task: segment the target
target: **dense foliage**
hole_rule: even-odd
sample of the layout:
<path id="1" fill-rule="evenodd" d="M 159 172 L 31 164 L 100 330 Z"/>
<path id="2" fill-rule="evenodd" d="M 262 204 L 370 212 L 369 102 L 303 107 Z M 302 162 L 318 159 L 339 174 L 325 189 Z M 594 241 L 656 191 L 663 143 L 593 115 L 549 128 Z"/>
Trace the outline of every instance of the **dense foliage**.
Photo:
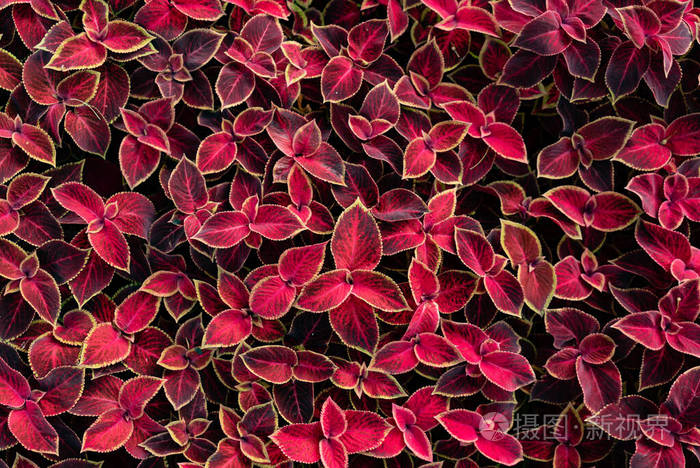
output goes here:
<path id="1" fill-rule="evenodd" d="M 317 464 L 326 468 L 513 466 L 676 468 L 700 464 L 700 250 L 695 245 L 700 217 L 700 64 L 691 45 L 700 39 L 700 12 L 690 1 L 658 0 L 200 0 L 0 0 L 0 8 L 0 334 L 0 466 L 233 468 Z"/>

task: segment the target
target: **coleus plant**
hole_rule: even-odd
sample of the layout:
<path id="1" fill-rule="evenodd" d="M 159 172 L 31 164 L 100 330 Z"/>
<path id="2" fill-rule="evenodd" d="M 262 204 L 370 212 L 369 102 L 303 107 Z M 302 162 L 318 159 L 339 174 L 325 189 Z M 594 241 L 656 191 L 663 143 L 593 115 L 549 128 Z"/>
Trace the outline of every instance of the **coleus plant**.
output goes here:
<path id="1" fill-rule="evenodd" d="M 119 19 L 109 21 L 110 6 L 102 0 L 84 0 L 79 7 L 82 14 L 82 32 L 75 34 L 70 27 L 61 29 L 59 37 L 65 37 L 59 44 L 50 61 L 46 64 L 47 68 L 61 71 L 96 68 L 106 61 L 108 51 L 115 53 L 130 53 L 146 47 L 153 38 L 147 31 L 135 24 Z"/>
<path id="2" fill-rule="evenodd" d="M 0 3 L 0 429 L 0 467 L 87 468 L 93 466 L 241 468 L 314 464 L 328 468 L 378 467 L 583 466 L 680 467 L 699 464 L 700 250 L 696 223 L 700 222 L 700 109 L 698 102 L 700 11 L 689 1 L 458 0 L 10 0 Z"/>

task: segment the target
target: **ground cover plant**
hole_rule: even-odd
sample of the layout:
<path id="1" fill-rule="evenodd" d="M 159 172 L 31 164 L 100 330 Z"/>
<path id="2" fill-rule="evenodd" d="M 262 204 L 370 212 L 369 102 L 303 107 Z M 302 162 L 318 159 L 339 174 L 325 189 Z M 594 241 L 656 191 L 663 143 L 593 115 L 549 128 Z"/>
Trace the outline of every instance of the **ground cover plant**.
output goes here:
<path id="1" fill-rule="evenodd" d="M 690 1 L 657 0 L 0 0 L 0 467 L 244 468 L 273 466 L 474 468 L 487 466 L 680 468 L 700 465 L 700 233 L 700 102 L 698 93 L 700 12 Z"/>

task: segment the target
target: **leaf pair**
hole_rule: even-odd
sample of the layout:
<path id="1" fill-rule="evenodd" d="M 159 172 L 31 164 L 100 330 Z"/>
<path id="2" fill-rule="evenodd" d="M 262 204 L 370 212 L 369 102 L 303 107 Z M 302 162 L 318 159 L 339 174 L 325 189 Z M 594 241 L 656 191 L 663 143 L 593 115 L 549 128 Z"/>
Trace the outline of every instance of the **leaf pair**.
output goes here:
<path id="1" fill-rule="evenodd" d="M 4 239 L 0 239 L 0 275 L 10 281 L 5 287 L 5 294 L 19 291 L 24 299 L 41 318 L 52 324 L 56 323 L 60 310 L 60 292 L 57 282 L 46 270 L 42 268 L 36 253 L 29 255 L 18 246 Z"/>
<path id="2" fill-rule="evenodd" d="M 613 192 L 602 192 L 592 195 L 585 189 L 573 186 L 559 186 L 543 194 L 556 208 L 570 219 L 580 226 L 591 227 L 604 232 L 621 230 L 634 222 L 640 213 L 639 207 L 626 196 Z"/>
<path id="3" fill-rule="evenodd" d="M 464 100 L 445 103 L 443 107 L 450 117 L 455 120 L 471 124 L 466 133 L 472 138 L 481 140 L 500 156 L 507 159 L 519 162 L 527 162 L 527 155 L 525 145 L 521 135 L 509 124 L 497 121 L 495 115 L 491 113 L 486 114 L 481 108 L 468 101 Z"/>
<path id="4" fill-rule="evenodd" d="M 430 440 L 426 433 L 438 425 L 436 417 L 448 409 L 449 404 L 447 398 L 432 393 L 433 387 L 423 387 L 411 395 L 403 405 L 392 404 L 392 418 L 390 422 L 394 425 L 380 446 L 369 453 L 374 456 L 384 458 L 393 458 L 398 456 L 403 449 L 407 448 L 418 457 L 429 462 L 433 461 L 433 452 Z"/>
<path id="5" fill-rule="evenodd" d="M 0 113 L 0 139 L 10 139 L 12 144 L 17 146 L 30 157 L 37 160 L 54 166 L 56 154 L 54 143 L 46 132 L 37 126 L 23 123 L 21 118 L 17 116 L 13 119 L 4 113 Z"/>
<path id="6" fill-rule="evenodd" d="M 124 192 L 113 195 L 106 202 L 93 190 L 87 186 L 76 182 L 68 182 L 52 189 L 52 195 L 60 204 L 65 209 L 79 216 L 87 226 L 87 235 L 91 245 L 100 257 L 111 266 L 128 272 L 130 261 L 130 251 L 124 233 L 147 239 L 150 226 L 155 216 L 155 209 L 153 205 L 147 198 L 140 194 L 132 192 Z"/>
<path id="7" fill-rule="evenodd" d="M 321 76 L 321 91 L 324 101 L 337 102 L 343 101 L 352 97 L 359 91 L 364 78 L 369 81 L 365 68 L 379 62 L 384 50 L 384 45 L 389 32 L 387 22 L 383 20 L 369 20 L 355 26 L 348 32 L 334 25 L 333 34 L 329 28 L 312 28 L 313 32 L 320 44 L 331 59 L 324 67 Z M 347 56 L 339 55 L 343 47 L 347 47 Z"/>
<path id="8" fill-rule="evenodd" d="M 510 424 L 501 413 L 493 412 L 483 415 L 477 412 L 461 409 L 454 409 L 437 416 L 439 422 L 451 436 L 464 443 L 473 443 L 477 450 L 486 457 L 496 462 L 509 466 L 517 465 L 522 460 L 522 447 L 519 441 L 505 432 Z"/>
<path id="9" fill-rule="evenodd" d="M 700 178 L 694 177 L 686 177 L 681 173 L 670 175 L 665 178 L 658 174 L 642 174 L 631 179 L 626 188 L 635 193 L 640 197 L 644 211 L 650 216 L 658 219 L 662 227 L 673 230 L 678 229 L 685 218 L 695 222 L 700 221 L 698 217 L 700 206 L 700 192 L 697 187 Z"/>
<path id="10" fill-rule="evenodd" d="M 483 283 L 490 298 L 499 310 L 512 315 L 520 315 L 524 299 L 524 293 L 522 287 L 513 274 L 504 269 L 507 260 L 502 256 L 495 254 L 493 247 L 482 233 L 469 229 L 456 228 L 454 233 L 458 256 L 466 266 L 483 279 Z M 530 297 L 533 298 L 538 291 L 533 291 Z M 541 298 L 537 298 L 538 302 L 542 302 Z"/>
<path id="11" fill-rule="evenodd" d="M 485 331 L 471 324 L 464 324 L 443 320 L 442 325 L 442 331 L 446 338 L 458 351 L 461 357 L 470 364 L 478 366 L 478 371 L 482 374 L 491 382 L 508 392 L 512 392 L 534 381 L 534 373 L 528 361 L 519 353 L 520 349 L 517 336 L 510 327 L 501 322 L 496 324 Z"/>
<path id="12" fill-rule="evenodd" d="M 315 120 L 308 121 L 297 113 L 277 108 L 272 121 L 266 129 L 268 135 L 276 146 L 285 156 L 275 164 L 275 172 L 287 174 L 293 165 L 297 164 L 315 178 L 335 184 L 343 185 L 345 169 L 344 162 L 336 150 L 329 144 L 322 140 L 321 130 Z"/>
<path id="13" fill-rule="evenodd" d="M 700 146 L 697 142 L 697 135 L 700 135 L 700 114 L 692 114 L 678 117 L 666 127 L 661 123 L 657 122 L 641 126 L 635 129 L 624 148 L 614 158 L 633 168 L 646 171 L 660 169 L 669 162 L 673 154 L 680 156 L 692 156 L 700 153 Z"/>
<path id="14" fill-rule="evenodd" d="M 612 359 L 616 346 L 615 342 L 609 336 L 599 332 L 599 323 L 595 318 L 577 309 L 567 308 L 563 309 L 549 310 L 545 318 L 545 324 L 549 333 L 555 337 L 554 346 L 560 350 L 551 356 L 545 365 L 549 373 L 558 379 L 567 380 L 576 377 L 583 392 L 584 404 L 592 411 L 597 411 L 608 404 L 617 402 L 621 398 L 622 384 L 620 372 Z"/>
<path id="15" fill-rule="evenodd" d="M 172 1 L 164 0 L 155 0 L 144 5 L 137 11 L 133 21 L 169 41 L 179 36 L 187 26 L 188 18 L 195 20 L 205 20 L 214 21 L 223 15 L 222 8 L 218 0 L 204 0 L 190 1 L 176 0 Z"/>
<path id="16" fill-rule="evenodd" d="M 408 75 L 401 77 L 393 88 L 398 99 L 402 104 L 423 109 L 429 109 L 432 104 L 439 106 L 451 101 L 464 100 L 469 99 L 469 94 L 465 89 L 456 84 L 442 81 L 445 67 L 445 60 L 435 40 L 431 40 L 414 51 L 409 60 L 407 66 Z"/>
<path id="17" fill-rule="evenodd" d="M 321 410 L 320 421 L 308 424 L 294 424 L 281 428 L 269 437 L 280 447 L 286 456 L 295 461 L 305 463 L 316 463 L 320 460 L 325 468 L 339 468 L 347 466 L 349 454 L 371 450 L 382 443 L 390 427 L 377 415 L 371 412 L 351 410 L 343 410 L 329 397 L 324 403 Z"/>
<path id="18" fill-rule="evenodd" d="M 73 36 L 73 33 L 61 43 L 46 66 L 48 68 L 61 71 L 95 68 L 105 63 L 108 51 L 122 53 L 134 52 L 147 46 L 153 37 L 140 27 L 132 23 L 121 20 L 109 20 L 109 6 L 103 0 L 86 0 L 81 3 L 80 8 L 83 13 L 82 23 L 85 31 Z"/>
<path id="19" fill-rule="evenodd" d="M 142 433 L 156 433 L 162 426 L 149 417 L 144 409 L 159 391 L 163 383 L 162 379 L 148 376 L 140 376 L 124 381 L 113 376 L 106 376 L 92 382 L 85 390 L 82 397 L 71 411 L 74 414 L 84 416 L 99 416 L 86 431 L 83 436 L 81 451 L 110 452 L 124 446 L 133 454 L 143 437 Z"/>
<path id="20" fill-rule="evenodd" d="M 203 174 L 217 173 L 225 170 L 237 160 L 247 170 L 253 173 L 260 173 L 263 165 L 262 163 L 266 158 L 265 152 L 258 142 L 252 137 L 263 131 L 271 121 L 274 111 L 266 111 L 261 108 L 248 108 L 238 114 L 233 122 L 224 119 L 221 126 L 221 130 L 206 137 L 201 143 L 197 151 L 196 162 L 197 166 Z"/>
<path id="21" fill-rule="evenodd" d="M 603 117 L 580 128 L 569 138 L 561 138 L 558 142 L 543 149 L 537 157 L 538 176 L 557 179 L 571 176 L 578 170 L 580 172 L 585 171 L 596 161 L 602 161 L 615 157 L 625 144 L 632 130 L 633 122 L 628 120 L 612 117 Z M 583 169 L 579 166 L 583 164 Z"/>
<path id="22" fill-rule="evenodd" d="M 331 252 L 337 269 L 320 275 L 304 287 L 297 300 L 297 307 L 314 312 L 322 312 L 338 307 L 352 295 L 379 309 L 389 311 L 399 311 L 406 308 L 406 302 L 399 288 L 389 277 L 374 271 L 380 261 L 382 254 L 382 242 L 378 226 L 366 208 L 358 200 L 344 211 L 337 221 L 331 243 Z"/>

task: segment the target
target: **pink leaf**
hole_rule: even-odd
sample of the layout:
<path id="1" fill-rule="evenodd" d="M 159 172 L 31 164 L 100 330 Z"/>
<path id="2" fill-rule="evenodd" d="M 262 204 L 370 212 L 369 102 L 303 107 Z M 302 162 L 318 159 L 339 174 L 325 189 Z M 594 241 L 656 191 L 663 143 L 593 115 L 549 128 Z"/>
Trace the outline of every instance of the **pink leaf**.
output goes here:
<path id="1" fill-rule="evenodd" d="M 488 379 L 500 387 L 508 391 L 514 391 L 534 381 L 535 377 L 534 373 L 530 365 L 524 357 L 518 354 L 501 351 L 495 351 L 484 356 L 479 365 L 480 369 Z"/>
<path id="2" fill-rule="evenodd" d="M 282 451 L 287 457 L 295 461 L 303 463 L 315 463 L 319 461 L 321 457 L 319 443 L 323 437 L 321 426 L 320 422 L 316 422 L 311 424 L 294 424 L 283 427 L 270 436 L 273 441 Z"/>

